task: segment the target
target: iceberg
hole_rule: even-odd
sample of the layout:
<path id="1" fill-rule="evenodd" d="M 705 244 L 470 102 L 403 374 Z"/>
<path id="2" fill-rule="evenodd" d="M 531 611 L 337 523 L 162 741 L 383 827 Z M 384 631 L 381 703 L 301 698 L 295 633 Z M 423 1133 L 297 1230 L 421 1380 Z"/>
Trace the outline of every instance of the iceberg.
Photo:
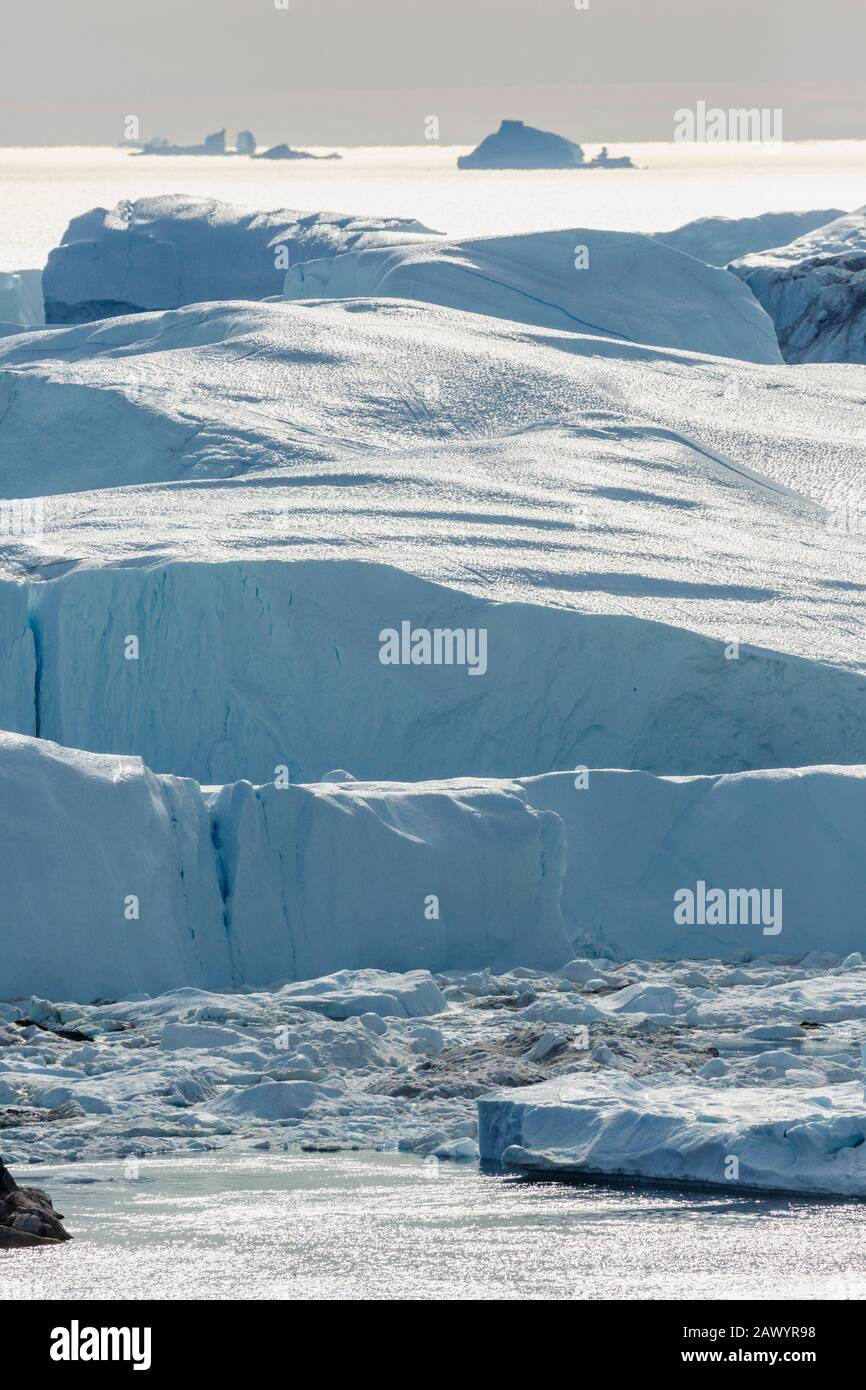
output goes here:
<path id="1" fill-rule="evenodd" d="M 586 160 L 580 146 L 563 137 L 526 125 L 520 120 L 502 120 L 497 132 L 486 137 L 477 148 L 468 154 L 458 157 L 457 164 L 460 169 L 544 169 L 581 167 Z"/>
<path id="2" fill-rule="evenodd" d="M 294 781 L 315 781 L 339 767 L 365 779 L 533 775 L 583 764 L 679 775 L 866 760 L 860 584 L 866 583 L 861 539 L 841 545 L 816 498 L 832 485 L 843 495 L 859 485 L 861 398 L 849 370 L 739 364 L 737 410 L 727 396 L 731 361 L 522 325 L 412 301 L 366 300 L 200 306 L 14 336 L 0 343 L 0 496 L 20 501 L 10 512 L 0 571 L 0 598 L 10 613 L 0 685 L 0 724 L 92 751 L 140 755 L 151 768 L 213 784 L 270 781 L 282 764 Z M 463 665 L 382 664 L 380 634 L 407 621 L 422 631 L 486 632 L 487 672 L 473 679 Z M 44 514 L 41 529 L 16 528 L 29 496 Z"/>
<path id="3" fill-rule="evenodd" d="M 313 979 L 347 968 L 395 971 L 506 968 L 519 963 L 556 968 L 570 955 L 558 903 L 564 864 L 562 825 L 554 815 L 533 809 L 515 789 L 464 781 L 458 786 L 230 786 L 207 791 L 188 779 L 155 775 L 136 758 L 97 756 L 16 735 L 0 734 L 0 809 L 6 829 L 0 860 L 4 889 L 0 999 L 38 994 L 81 1001 L 187 987 L 210 988 Z M 386 975 L 382 980 L 367 977 L 351 986 L 357 1012 L 383 1012 L 383 996 L 392 995 L 394 1013 L 427 1013 L 439 996 L 424 976 L 397 984 Z M 350 982 L 336 978 L 331 989 L 307 985 L 285 996 L 301 1007 L 348 1016 Z"/>
<path id="4" fill-rule="evenodd" d="M 92 754 L 16 734 L 0 734 L 0 806 L 6 828 L 0 862 L 4 883 L 4 950 L 0 968 L 0 999 L 27 995 L 84 1000 L 172 990 L 256 987 L 294 980 L 279 991 L 281 1001 L 332 1019 L 429 1015 L 443 1006 L 431 976 L 456 971 L 557 971 L 572 980 L 575 950 L 595 956 L 599 964 L 576 987 L 592 994 L 531 1005 L 525 1017 L 558 1024 L 651 1014 L 696 1025 L 737 1018 L 735 1000 L 722 1011 L 711 991 L 673 989 L 669 979 L 627 982 L 604 968 L 618 960 L 741 960 L 775 951 L 796 960 L 817 949 L 847 958 L 861 940 L 859 906 L 866 856 L 855 835 L 866 808 L 866 767 L 811 768 L 686 779 L 592 769 L 583 780 L 564 772 L 536 778 L 252 785 L 245 781 L 208 788 L 186 778 L 152 773 L 138 758 Z M 853 960 L 821 1012 L 821 996 L 768 992 L 756 1020 L 848 1017 L 857 966 Z M 683 890 L 722 889 L 741 911 L 685 924 L 676 909 Z M 199 1035 L 171 1036 L 168 1047 L 201 1046 Z M 816 856 L 829 867 L 826 878 L 813 875 Z M 231 1046 L 229 1034 L 203 1042 Z M 773 914 L 760 911 L 772 892 Z"/>
<path id="5" fill-rule="evenodd" d="M 296 150 L 285 143 L 281 143 L 252 156 L 257 159 L 280 160 L 338 160 L 343 157 L 336 152 L 325 155 L 317 155 L 307 151 Z"/>
<path id="6" fill-rule="evenodd" d="M 735 260 L 729 269 L 745 282 L 773 320 L 784 359 L 792 363 L 827 362 L 866 362 L 866 208 L 860 208 L 793 240 L 789 244 L 755 252 Z"/>
<path id="7" fill-rule="evenodd" d="M 579 954 L 616 960 L 726 958 L 780 952 L 787 958 L 799 958 L 822 943 L 843 956 L 861 943 L 858 903 L 866 869 L 866 854 L 853 830 L 866 812 L 866 777 L 862 766 L 828 766 L 685 778 L 653 777 L 641 772 L 591 771 L 583 778 L 564 772 L 520 781 L 529 804 L 560 817 L 568 848 L 562 903 L 566 931 Z M 690 894 L 696 899 L 694 912 L 677 910 Z"/>
<path id="8" fill-rule="evenodd" d="M 530 1087 L 493 1092 L 479 1100 L 479 1145 L 482 1160 L 526 1173 L 594 1178 L 626 1178 L 677 1185 L 690 1184 L 726 1188 L 732 1193 L 752 1190 L 866 1197 L 866 1111 L 860 1082 L 815 1089 L 778 1090 L 744 1086 L 723 1090 L 711 1083 L 665 1075 L 643 1079 L 602 1072 L 555 1078 Z"/>
<path id="9" fill-rule="evenodd" d="M 561 231 L 463 241 L 426 241 L 395 248 L 363 249 L 295 264 L 286 274 L 283 293 L 289 299 L 395 296 L 529 324 L 767 363 L 781 360 L 771 323 L 752 295 L 721 269 L 696 267 L 694 261 L 646 236 L 575 228 Z"/>
<path id="10" fill-rule="evenodd" d="M 655 240 L 711 265 L 726 266 L 731 262 L 752 253 L 783 245 L 817 229 L 845 215 L 839 208 L 796 212 L 769 212 L 752 217 L 733 218 L 721 217 L 703 217 L 672 230 L 652 234 Z"/>
<path id="11" fill-rule="evenodd" d="M 198 199 L 181 195 L 168 195 L 121 202 L 111 211 L 97 207 L 71 221 L 58 247 L 51 251 L 42 277 L 47 324 L 76 323 L 207 300 L 262 299 L 280 292 L 287 267 L 303 259 L 332 255 L 359 247 L 398 243 L 403 239 L 422 239 L 437 235 L 411 219 L 354 217 L 348 214 L 306 213 L 283 210 L 255 213 L 211 199 Z"/>

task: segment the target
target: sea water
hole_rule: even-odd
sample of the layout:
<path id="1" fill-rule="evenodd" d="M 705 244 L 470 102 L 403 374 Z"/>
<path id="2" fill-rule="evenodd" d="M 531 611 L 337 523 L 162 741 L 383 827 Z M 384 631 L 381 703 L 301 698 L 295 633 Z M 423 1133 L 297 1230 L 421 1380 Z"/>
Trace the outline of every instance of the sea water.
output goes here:
<path id="1" fill-rule="evenodd" d="M 344 149 L 341 161 L 268 161 L 243 158 L 139 156 L 118 148 L 0 148 L 0 271 L 42 266 L 72 218 L 94 207 L 112 208 L 120 200 L 169 193 L 211 197 L 257 210 L 280 208 L 410 217 L 453 237 L 494 235 L 568 227 L 647 231 L 669 229 L 703 215 L 752 216 L 762 212 L 837 207 L 848 211 L 863 204 L 866 182 L 866 142 L 858 141 L 711 144 L 659 143 L 610 146 L 611 155 L 628 153 L 638 167 L 631 170 L 459 171 L 455 162 L 465 147 L 381 147 Z"/>
<path id="2" fill-rule="evenodd" d="M 47 1188 L 75 1238 L 59 1248 L 0 1252 L 0 1299 L 577 1299 L 861 1299 L 866 1297 L 866 1276 L 862 1271 L 862 1208 L 859 1203 L 806 1201 L 644 1188 L 528 1181 L 481 1174 L 475 1165 L 424 1162 L 411 1156 L 367 1153 L 305 1154 L 275 1150 L 141 1160 L 132 1181 L 123 1162 L 16 1170 L 16 1177 Z"/>

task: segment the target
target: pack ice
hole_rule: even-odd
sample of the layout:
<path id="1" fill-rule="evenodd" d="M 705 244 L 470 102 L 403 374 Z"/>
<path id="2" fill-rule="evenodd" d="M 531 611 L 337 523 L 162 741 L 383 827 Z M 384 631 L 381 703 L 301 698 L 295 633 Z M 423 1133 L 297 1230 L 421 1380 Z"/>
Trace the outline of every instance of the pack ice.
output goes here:
<path id="1" fill-rule="evenodd" d="M 3 904 L 0 931 L 0 1108 L 13 1115 L 11 1157 L 148 1154 L 239 1143 L 395 1145 L 448 1159 L 473 1156 L 479 1097 L 484 1156 L 519 1165 L 715 1183 L 721 1156 L 740 1155 L 740 1185 L 860 1194 L 863 854 L 858 837 L 866 796 L 863 646 L 864 539 L 856 517 L 863 465 L 863 366 L 782 362 L 771 321 L 744 280 L 651 238 L 587 230 L 443 243 L 413 223 L 236 210 L 156 198 L 75 222 L 45 279 L 52 327 L 0 337 L 0 725 Z M 264 271 L 281 236 L 294 250 L 284 299 Z M 768 228 L 696 228 L 695 252 L 728 236 L 764 239 Z"/>

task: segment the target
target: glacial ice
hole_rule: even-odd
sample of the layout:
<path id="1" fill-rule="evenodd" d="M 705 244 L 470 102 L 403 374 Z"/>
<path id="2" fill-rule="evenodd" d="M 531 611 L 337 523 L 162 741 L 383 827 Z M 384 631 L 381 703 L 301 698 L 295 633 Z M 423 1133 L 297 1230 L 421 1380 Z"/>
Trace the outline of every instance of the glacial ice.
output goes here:
<path id="1" fill-rule="evenodd" d="M 58 247 L 50 252 L 43 276 L 46 321 L 50 324 L 75 323 L 208 300 L 261 299 L 280 292 L 288 264 L 349 250 L 436 235 L 412 219 L 356 217 L 348 214 L 306 213 L 281 209 L 256 213 L 211 199 L 198 199 L 181 195 L 164 195 L 120 202 L 114 209 L 95 208 L 71 221 Z"/>
<path id="2" fill-rule="evenodd" d="M 559 903 L 564 857 L 561 821 L 534 808 L 514 789 L 464 781 L 455 786 L 253 786 L 242 782 L 207 793 L 189 779 L 155 776 L 137 759 L 94 755 L 5 733 L 0 736 L 0 810 L 5 828 L 0 859 L 4 890 L 0 999 L 32 993 L 83 1000 L 191 986 L 210 987 L 306 980 L 349 967 L 400 971 L 560 965 L 569 955 Z M 380 1012 L 388 977 L 356 989 L 358 1012 Z M 399 994 L 401 1010 L 425 1011 L 424 982 L 404 981 Z M 319 1011 L 352 1012 L 345 998 L 309 1002 Z"/>
<path id="3" fill-rule="evenodd" d="M 731 218 L 723 217 L 703 217 L 671 230 L 652 234 L 654 239 L 678 251 L 715 266 L 725 266 L 739 258 L 774 247 L 779 247 L 846 215 L 839 208 L 796 212 L 771 212 L 752 217 Z"/>
<path id="4" fill-rule="evenodd" d="M 13 272 L 0 271 L 0 335 L 7 325 L 30 327 L 42 325 L 46 322 L 42 294 L 42 270 L 28 270 Z"/>
<path id="5" fill-rule="evenodd" d="M 555 1078 L 531 1087 L 494 1092 L 479 1101 L 479 1146 L 482 1159 L 524 1172 L 619 1177 L 728 1187 L 732 1192 L 755 1189 L 785 1192 L 866 1197 L 866 1108 L 860 1081 L 831 1087 L 776 1090 L 743 1085 L 722 1090 L 710 1079 L 701 1081 L 663 1075 L 643 1080 L 601 1070 L 597 1074 Z"/>
<path id="6" fill-rule="evenodd" d="M 866 760 L 866 682 L 861 674 L 766 650 L 743 648 L 735 660 L 726 660 L 724 643 L 674 627 L 625 616 L 588 615 L 560 608 L 487 601 L 415 578 L 390 567 L 335 561 L 267 562 L 212 566 L 178 563 L 150 568 L 81 568 L 43 583 L 0 585 L 21 636 L 13 648 L 15 659 L 0 675 L 0 724 L 71 747 L 140 757 L 156 772 L 181 774 L 207 784 L 274 781 L 315 782 L 338 763 L 359 779 L 420 781 L 445 777 L 501 777 L 588 765 L 683 773 Z M 465 666 L 382 666 L 379 634 L 408 616 L 425 630 L 485 629 L 489 666 L 483 679 L 472 680 Z"/>
<path id="7" fill-rule="evenodd" d="M 866 361 L 866 293 L 866 208 L 859 208 L 786 244 L 747 255 L 733 262 L 730 269 L 745 282 L 773 320 L 784 359 L 792 363 Z"/>
<path id="8" fill-rule="evenodd" d="M 283 294 L 290 299 L 373 297 L 392 296 L 493 316 L 516 322 L 764 363 L 777 363 L 780 358 L 771 322 L 752 296 L 721 270 L 708 266 L 697 269 L 695 262 L 648 236 L 580 228 L 570 230 L 459 241 L 420 241 L 396 247 L 360 248 L 293 265 L 286 274 Z"/>
<path id="9" fill-rule="evenodd" d="M 384 1147 L 472 1160 L 477 1098 L 506 1086 L 482 1107 L 482 1152 L 526 1165 L 573 1164 L 611 1174 L 630 1150 L 636 1175 L 715 1182 L 721 1139 L 741 1146 L 739 1184 L 862 1194 L 859 1036 L 866 1013 L 860 928 L 864 855 L 857 837 L 866 789 L 863 536 L 834 519 L 858 503 L 863 461 L 862 368 L 781 364 L 768 319 L 738 279 L 649 239 L 588 231 L 441 244 L 416 224 L 280 214 L 253 216 L 190 200 L 149 200 L 87 216 L 54 258 L 61 315 L 161 309 L 0 338 L 0 493 L 4 528 L 0 579 L 0 807 L 3 816 L 0 1089 L 7 1158 L 149 1155 L 233 1144 Z M 382 666 L 379 634 L 402 623 L 486 631 L 488 662 L 483 681 L 460 667 Z M 678 892 L 748 894 L 751 886 L 781 895 L 774 918 L 676 920 Z M 305 257 L 305 295 L 263 304 L 223 300 L 279 290 L 254 277 L 281 234 Z M 680 228 L 691 251 L 769 235 L 770 215 L 756 224 Z M 583 282 L 574 262 L 583 240 L 593 272 Z M 522 1120 L 537 1111 L 550 1144 Z"/>
<path id="10" fill-rule="evenodd" d="M 580 146 L 564 137 L 526 125 L 520 120 L 503 119 L 497 132 L 484 138 L 477 148 L 456 160 L 460 169 L 535 169 L 572 168 L 584 166 L 586 160 Z"/>
<path id="11" fill-rule="evenodd" d="M 607 959 L 741 959 L 775 950 L 795 959 L 817 946 L 845 957 L 861 942 L 859 900 L 866 858 L 855 831 L 866 811 L 865 768 L 817 768 L 684 779 L 593 769 L 579 789 L 573 772 L 520 780 L 251 786 L 247 781 L 205 790 L 189 779 L 155 775 L 135 758 L 89 754 L 21 736 L 1 735 L 0 804 L 7 827 L 0 862 L 6 887 L 0 998 L 36 993 L 82 1000 L 177 988 L 285 984 L 283 1000 L 335 1019 L 366 1014 L 425 1014 L 442 1001 L 429 976 L 347 975 L 333 971 L 446 971 L 523 966 L 559 970 L 596 1001 L 612 983 L 603 966 L 574 974 L 574 949 Z M 676 922 L 676 892 L 700 882 L 723 891 L 771 884 L 781 910 L 768 920 L 761 903 L 723 921 Z M 711 1023 L 716 1006 L 707 995 L 683 1002 L 666 984 L 622 993 L 615 1010 L 676 1016 L 689 1010 Z M 596 1019 L 597 1007 L 560 996 L 554 1009 L 546 1003 L 538 1016 L 548 1023 Z M 333 975 L 314 989 L 304 981 Z M 815 854 L 827 872 L 814 874 Z"/>
<path id="12" fill-rule="evenodd" d="M 283 763 L 294 781 L 318 780 L 337 765 L 364 779 L 529 775 L 587 763 L 680 774 L 864 760 L 862 613 L 864 538 L 833 531 L 821 502 L 855 495 L 862 469 L 863 414 L 849 369 L 737 366 L 735 411 L 727 390 L 730 362 L 540 329 L 532 334 L 502 321 L 416 303 L 365 301 L 205 306 L 17 336 L 0 344 L 0 493 L 43 505 L 42 532 L 8 536 L 3 555 L 6 660 L 0 680 L 0 721 L 8 728 L 94 751 L 139 754 L 154 771 L 193 776 L 202 783 L 269 782 Z M 379 662 L 379 632 L 400 623 L 488 629 L 489 669 L 482 682 L 469 680 L 463 667 L 386 668 Z M 139 659 L 127 659 L 127 637 L 137 638 Z"/>

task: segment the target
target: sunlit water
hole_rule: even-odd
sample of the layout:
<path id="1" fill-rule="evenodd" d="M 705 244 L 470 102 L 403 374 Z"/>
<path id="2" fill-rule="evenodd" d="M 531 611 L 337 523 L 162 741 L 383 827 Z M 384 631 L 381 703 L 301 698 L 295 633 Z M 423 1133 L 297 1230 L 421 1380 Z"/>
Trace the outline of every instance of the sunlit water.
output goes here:
<path id="1" fill-rule="evenodd" d="M 859 1204 L 803 1202 L 522 1181 L 480 1174 L 474 1166 L 430 1165 L 398 1154 L 289 1155 L 281 1154 L 214 1155 L 143 1163 L 139 1181 L 125 1180 L 121 1163 L 32 1170 L 32 1180 L 48 1187 L 76 1239 L 63 1247 L 0 1253 L 0 1298 L 149 1299 L 661 1299 L 864 1298 L 866 1290 L 862 1264 L 863 1216 Z"/>
<path id="2" fill-rule="evenodd" d="M 643 144 L 610 147 L 611 154 L 630 153 L 638 170 L 533 171 L 459 171 L 455 162 L 463 147 L 356 148 L 345 150 L 342 161 L 286 163 L 239 158 L 139 157 L 118 149 L 78 148 L 0 149 L 0 270 L 41 266 L 73 217 L 95 206 L 113 207 L 119 200 L 172 192 L 208 196 L 260 210 L 280 207 L 413 217 L 452 236 L 490 235 L 571 226 L 644 231 L 667 229 L 702 215 L 749 216 L 765 211 L 836 207 L 848 210 L 863 204 L 866 185 L 866 141 L 840 141 L 760 145 Z"/>

